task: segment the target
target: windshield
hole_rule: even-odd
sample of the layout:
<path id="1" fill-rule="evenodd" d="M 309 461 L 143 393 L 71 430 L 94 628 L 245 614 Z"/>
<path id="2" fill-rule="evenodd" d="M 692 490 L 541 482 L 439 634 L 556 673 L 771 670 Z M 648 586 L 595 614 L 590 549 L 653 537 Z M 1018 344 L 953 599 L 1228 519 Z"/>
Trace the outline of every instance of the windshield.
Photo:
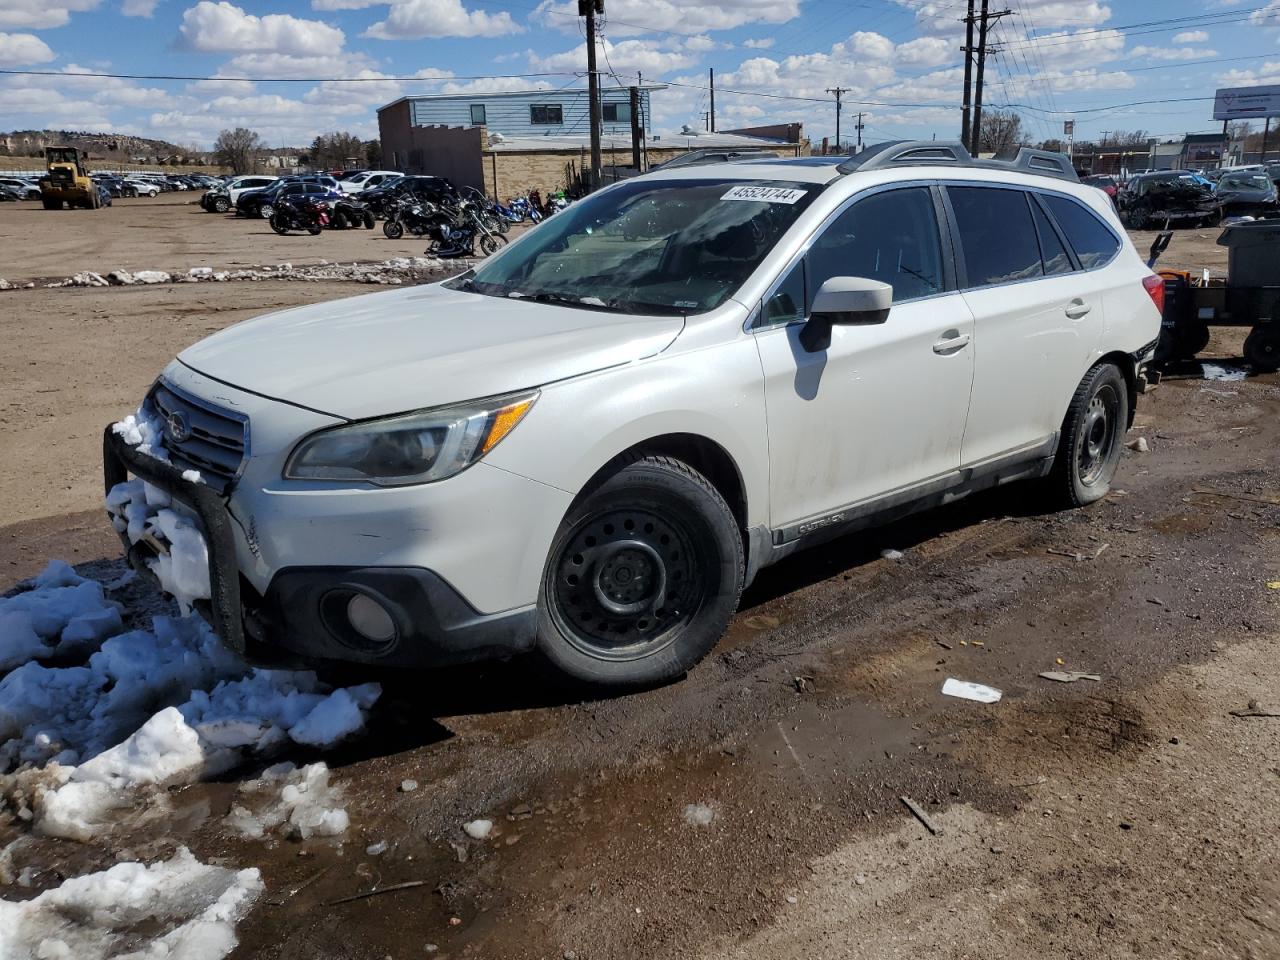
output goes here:
<path id="1" fill-rule="evenodd" d="M 1251 174 L 1245 175 L 1237 174 L 1223 177 L 1219 183 L 1219 188 L 1250 189 L 1260 189 L 1265 190 L 1270 188 L 1271 182 L 1269 178 L 1262 174 Z"/>
<path id="2" fill-rule="evenodd" d="M 822 188 L 816 184 L 722 179 L 656 181 L 644 179 L 624 183 L 578 202 L 544 222 L 527 240 L 485 262 L 457 285 L 482 294 L 559 302 L 584 308 L 660 314 L 696 313 L 713 309 L 732 296 Z"/>

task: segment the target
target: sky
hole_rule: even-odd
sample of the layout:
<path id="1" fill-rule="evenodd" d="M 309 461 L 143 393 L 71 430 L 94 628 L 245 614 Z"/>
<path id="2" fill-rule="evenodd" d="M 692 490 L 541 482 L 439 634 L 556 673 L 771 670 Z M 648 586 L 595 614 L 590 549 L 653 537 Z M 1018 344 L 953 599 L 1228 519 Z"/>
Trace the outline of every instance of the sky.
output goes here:
<path id="1" fill-rule="evenodd" d="M 246 126 L 258 131 L 269 146 L 307 145 L 318 133 L 346 130 L 368 139 L 377 136 L 376 108 L 406 94 L 585 87 L 585 43 L 573 0 L 0 0 L 0 130 L 35 128 L 98 130 L 159 138 L 206 149 L 223 127 Z M 856 113 L 863 112 L 864 141 L 958 136 L 965 0 L 722 0 L 712 3 L 665 0 L 605 0 L 599 62 L 606 84 L 666 83 L 652 95 L 653 126 L 659 133 L 704 126 L 709 68 L 715 70 L 717 129 L 798 120 L 815 142 L 834 135 L 835 109 L 829 88 L 845 88 L 842 135 L 851 140 Z M 1014 105 L 1032 141 L 1061 136 L 1063 120 L 1074 119 L 1076 139 L 1094 139 L 1114 130 L 1143 130 L 1160 138 L 1216 129 L 1211 100 L 1215 87 L 1280 83 L 1280 0 L 1007 0 L 1012 12 L 991 27 L 997 54 L 987 62 L 987 105 Z"/>

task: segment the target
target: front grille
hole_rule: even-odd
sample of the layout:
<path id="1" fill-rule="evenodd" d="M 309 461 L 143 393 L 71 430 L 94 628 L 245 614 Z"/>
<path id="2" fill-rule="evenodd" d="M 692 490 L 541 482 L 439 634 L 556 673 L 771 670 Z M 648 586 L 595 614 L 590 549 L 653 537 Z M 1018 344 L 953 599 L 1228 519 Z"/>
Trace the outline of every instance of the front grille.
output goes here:
<path id="1" fill-rule="evenodd" d="M 248 425 L 247 418 L 198 399 L 160 381 L 149 396 L 156 414 L 164 425 L 164 442 L 173 463 L 181 468 L 198 470 L 205 482 L 221 492 L 226 492 L 237 476 L 244 460 L 248 444 Z"/>

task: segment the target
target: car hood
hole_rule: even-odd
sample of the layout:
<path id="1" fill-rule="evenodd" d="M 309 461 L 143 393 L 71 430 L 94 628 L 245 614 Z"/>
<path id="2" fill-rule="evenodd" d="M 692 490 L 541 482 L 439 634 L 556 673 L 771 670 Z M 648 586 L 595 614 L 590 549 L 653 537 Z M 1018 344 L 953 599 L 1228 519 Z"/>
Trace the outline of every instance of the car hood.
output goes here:
<path id="1" fill-rule="evenodd" d="M 290 309 L 240 323 L 195 344 L 178 355 L 184 366 L 241 389 L 348 419 L 359 419 L 474 399 L 540 385 L 653 356 L 669 346 L 683 329 L 683 317 L 638 316 L 479 295 L 432 284 Z"/>

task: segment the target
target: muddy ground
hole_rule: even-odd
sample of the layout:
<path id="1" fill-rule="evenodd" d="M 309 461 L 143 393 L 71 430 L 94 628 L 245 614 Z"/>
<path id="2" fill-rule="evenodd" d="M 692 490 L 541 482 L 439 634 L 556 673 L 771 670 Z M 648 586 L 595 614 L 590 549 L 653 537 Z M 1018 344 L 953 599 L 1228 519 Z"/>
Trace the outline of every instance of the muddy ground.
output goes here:
<path id="1" fill-rule="evenodd" d="M 759 576 L 722 644 L 683 683 L 621 699 L 575 702 L 544 684 L 527 661 L 389 678 L 367 735 L 326 758 L 346 792 L 353 825 L 343 841 L 246 841 L 222 825 L 237 783 L 255 770 L 174 792 L 168 819 L 84 845 L 36 839 L 13 865 L 36 867 L 35 887 L 2 891 L 16 899 L 124 857 L 155 858 L 184 843 L 201 859 L 262 868 L 268 893 L 239 929 L 238 957 L 294 958 L 957 957 L 1280 957 L 1280 719 L 1232 717 L 1251 698 L 1280 709 L 1280 592 L 1266 585 L 1280 579 L 1280 377 L 1207 382 L 1189 365 L 1141 400 L 1132 437 L 1146 437 L 1150 453 L 1126 452 L 1114 494 L 1088 511 L 1043 513 L 1030 490 L 1006 489 L 798 555 Z M 365 292 L 361 286 L 276 283 L 0 292 L 0 572 L 0 591 L 59 555 L 77 563 L 110 562 L 120 551 L 100 515 L 97 443 L 102 424 L 130 410 L 169 355 L 204 332 L 272 307 Z M 1006 692 L 994 706 L 941 697 L 945 677 L 988 683 Z M 1165 263 L 1195 269 L 1221 248 L 1181 230 Z M 1055 668 L 1097 673 L 1102 680 L 1059 685 L 1036 675 Z M 1238 358 L 1241 331 L 1216 332 L 1209 354 Z M 498 824 L 486 841 L 468 839 L 460 824 L 481 816 Z M 98 251 L 83 251 L 57 272 L 107 267 Z M 918 802 L 942 834 L 934 836 L 903 807 L 902 795 Z M 336 900 L 411 880 L 422 884 L 341 904 Z M 690 803 L 711 808 L 710 824 L 692 825 L 684 813 Z M 0 823 L 0 843 L 25 828 Z M 905 552 L 898 562 L 879 557 L 886 546 Z M 196 265 L 148 261 L 132 267 Z"/>

